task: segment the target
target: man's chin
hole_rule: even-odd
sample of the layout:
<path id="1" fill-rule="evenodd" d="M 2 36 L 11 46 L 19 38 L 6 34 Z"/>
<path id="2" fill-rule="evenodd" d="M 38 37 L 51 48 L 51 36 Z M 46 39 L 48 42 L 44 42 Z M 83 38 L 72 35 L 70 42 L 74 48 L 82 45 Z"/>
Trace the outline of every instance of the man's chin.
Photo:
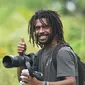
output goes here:
<path id="1" fill-rule="evenodd" d="M 45 45 L 51 43 L 46 40 L 42 40 L 44 41 L 39 41 L 41 45 L 42 44 Z"/>
<path id="2" fill-rule="evenodd" d="M 41 39 L 39 38 L 38 40 L 40 44 L 44 45 L 49 44 L 52 42 L 53 38 L 52 36 L 47 37 L 49 38 Z"/>
<path id="3" fill-rule="evenodd" d="M 40 44 L 46 44 L 48 42 L 45 40 L 40 40 L 40 42 L 39 40 Z"/>

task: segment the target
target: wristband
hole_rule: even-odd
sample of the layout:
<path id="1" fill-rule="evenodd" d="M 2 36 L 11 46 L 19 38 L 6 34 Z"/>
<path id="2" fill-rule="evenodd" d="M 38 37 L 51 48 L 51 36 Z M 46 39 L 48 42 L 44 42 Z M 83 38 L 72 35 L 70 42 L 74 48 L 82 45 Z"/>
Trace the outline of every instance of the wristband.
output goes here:
<path id="1" fill-rule="evenodd" d="M 47 85 L 47 81 L 45 81 L 44 80 L 43 85 Z"/>

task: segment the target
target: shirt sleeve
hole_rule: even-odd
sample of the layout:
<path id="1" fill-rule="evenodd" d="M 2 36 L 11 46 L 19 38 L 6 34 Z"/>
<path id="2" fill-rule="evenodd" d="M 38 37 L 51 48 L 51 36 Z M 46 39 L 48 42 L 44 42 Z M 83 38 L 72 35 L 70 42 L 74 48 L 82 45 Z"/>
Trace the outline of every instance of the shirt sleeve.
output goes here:
<path id="1" fill-rule="evenodd" d="M 57 56 L 56 55 L 57 59 L 56 57 L 57 61 L 57 77 L 71 76 L 75 76 L 76 75 L 75 72 L 75 65 L 72 53 L 71 52 L 64 49 L 60 49 Z"/>

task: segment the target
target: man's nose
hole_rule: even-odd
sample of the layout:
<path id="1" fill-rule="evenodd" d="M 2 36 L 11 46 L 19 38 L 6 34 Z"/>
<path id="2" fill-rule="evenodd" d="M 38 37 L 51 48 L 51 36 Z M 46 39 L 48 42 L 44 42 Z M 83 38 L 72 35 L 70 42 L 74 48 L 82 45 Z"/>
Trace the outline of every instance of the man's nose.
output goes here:
<path id="1" fill-rule="evenodd" d="M 39 30 L 40 33 L 44 32 L 42 25 Z"/>

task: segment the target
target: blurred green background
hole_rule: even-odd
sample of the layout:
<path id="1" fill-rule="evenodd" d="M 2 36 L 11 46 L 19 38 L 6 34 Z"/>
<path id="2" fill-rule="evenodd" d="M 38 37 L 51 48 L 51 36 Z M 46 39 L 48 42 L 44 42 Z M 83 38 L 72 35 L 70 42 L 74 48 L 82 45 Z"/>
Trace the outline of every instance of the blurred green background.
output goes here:
<path id="1" fill-rule="evenodd" d="M 19 85 L 19 83 L 17 79 L 17 73 L 16 68 L 12 68 L 8 69 L 3 67 L 2 62 L 3 57 L 6 55 L 18 55 L 17 52 L 17 45 L 19 44 L 20 40 L 20 36 L 23 36 L 25 39 L 26 44 L 27 42 L 27 53 L 33 52 L 35 53 L 40 48 L 34 47 L 29 43 L 29 42 L 27 30 L 28 26 L 28 22 L 31 17 L 36 10 L 41 9 L 51 9 L 57 11 L 61 15 L 61 19 L 63 23 L 64 28 L 64 32 L 65 40 L 70 43 L 70 44 L 73 48 L 75 52 L 79 55 L 82 61 L 85 62 L 85 0 L 2 0 L 2 1 L 0 0 L 0 85 Z"/>

